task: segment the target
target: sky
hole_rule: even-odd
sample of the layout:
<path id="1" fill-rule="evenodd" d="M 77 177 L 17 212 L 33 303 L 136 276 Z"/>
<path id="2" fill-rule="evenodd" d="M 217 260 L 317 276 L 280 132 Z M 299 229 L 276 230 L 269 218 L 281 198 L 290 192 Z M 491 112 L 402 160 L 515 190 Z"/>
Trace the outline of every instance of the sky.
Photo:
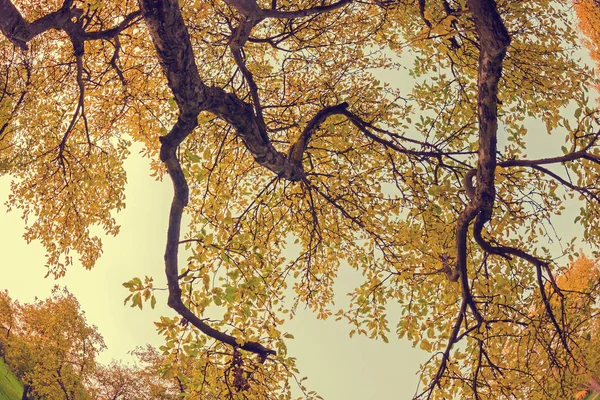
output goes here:
<path id="1" fill-rule="evenodd" d="M 132 360 L 128 352 L 147 343 L 157 346 L 162 345 L 162 339 L 156 334 L 153 322 L 161 316 L 175 316 L 174 312 L 166 306 L 166 292 L 157 292 L 157 308 L 144 307 L 142 311 L 122 304 L 129 291 L 121 285 L 133 277 L 154 276 L 156 287 L 165 287 L 163 256 L 166 239 L 167 219 L 172 193 L 171 181 L 158 182 L 149 176 L 149 162 L 142 158 L 134 148 L 125 166 L 129 176 L 126 191 L 126 209 L 116 215 L 122 229 L 117 237 L 103 237 L 103 254 L 93 269 L 88 271 L 76 263 L 68 269 L 65 277 L 58 280 L 44 277 L 46 273 L 44 250 L 38 242 L 27 244 L 23 238 L 24 224 L 18 211 L 7 212 L 4 203 L 9 193 L 10 177 L 0 177 L 0 249 L 2 256 L 0 267 L 0 290 L 7 289 L 11 297 L 22 303 L 32 302 L 36 298 L 48 298 L 54 285 L 66 286 L 78 299 L 89 323 L 97 326 L 108 348 L 99 355 L 99 362 L 108 363 L 113 359 Z M 379 400 L 412 398 L 417 388 L 419 366 L 430 358 L 428 354 L 413 347 L 408 341 L 391 339 L 389 344 L 359 336 L 349 337 L 350 326 L 343 321 L 336 322 L 333 317 L 324 321 L 316 319 L 311 312 L 299 308 L 297 315 L 285 328 L 296 337 L 288 343 L 288 353 L 296 358 L 302 376 L 308 376 L 306 383 L 310 390 L 315 390 L 326 400 L 372 399 L 375 387 Z M 356 272 L 348 268 L 346 273 L 340 273 L 340 288 L 345 294 L 357 279 Z"/>

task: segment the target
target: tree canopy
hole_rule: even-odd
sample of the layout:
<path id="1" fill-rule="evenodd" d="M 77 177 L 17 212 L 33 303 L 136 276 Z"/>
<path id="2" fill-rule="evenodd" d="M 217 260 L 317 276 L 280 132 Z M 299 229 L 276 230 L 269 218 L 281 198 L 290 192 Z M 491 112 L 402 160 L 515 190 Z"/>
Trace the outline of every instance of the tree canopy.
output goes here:
<path id="1" fill-rule="evenodd" d="M 66 399 L 71 400 L 88 398 L 88 383 L 96 368 L 96 355 L 105 347 L 102 338 L 95 327 L 88 325 L 75 297 L 66 290 L 60 291 L 56 289 L 51 298 L 31 304 L 22 305 L 10 298 L 7 292 L 0 292 L 2 312 L 0 316 L 0 329 L 3 356 L 10 368 L 22 382 L 24 387 L 23 399 L 41 398 L 46 399 Z"/>
<path id="2" fill-rule="evenodd" d="M 351 333 L 388 341 L 391 335 L 408 339 L 433 355 L 422 371 L 423 386 L 415 397 L 540 398 L 556 390 L 572 390 L 571 375 L 589 367 L 580 354 L 584 339 L 568 317 L 572 306 L 596 313 L 596 286 L 582 290 L 586 303 L 571 303 L 562 256 L 574 257 L 579 239 L 596 251 L 600 242 L 600 155 L 597 107 L 590 88 L 597 84 L 592 69 L 578 59 L 581 46 L 571 0 L 322 0 L 281 1 L 243 0 L 54 0 L 43 3 L 27 0 L 0 0 L 0 172 L 14 177 L 8 204 L 24 213 L 27 241 L 38 240 L 46 247 L 48 273 L 60 278 L 74 262 L 91 269 L 103 250 L 96 226 L 113 236 L 119 232 L 117 212 L 125 206 L 126 160 L 131 142 L 141 143 L 157 178 L 173 181 L 172 208 L 159 218 L 169 218 L 164 263 L 169 299 L 157 294 L 154 277 L 134 278 L 125 284 L 133 307 L 165 300 L 180 316 L 155 323 L 166 341 L 162 349 L 163 374 L 180 381 L 180 391 L 189 398 L 290 398 L 293 383 L 309 398 L 317 396 L 294 379 L 298 371 L 285 343 L 294 337 L 281 326 L 303 304 L 322 318 L 334 317 L 348 322 Z M 363 278 L 341 310 L 334 305 L 334 283 L 346 268 L 359 271 Z M 568 213 L 583 232 L 553 229 L 567 205 L 575 202 L 578 214 Z M 551 371 L 560 371 L 551 384 L 543 379 Z M 387 313 L 390 305 L 400 305 L 401 315 Z M 182 248 L 190 257 L 180 261 Z"/>
<path id="3" fill-rule="evenodd" d="M 107 366 L 97 362 L 97 354 L 105 349 L 104 341 L 97 328 L 88 324 L 75 296 L 66 290 L 55 287 L 50 298 L 36 301 L 30 304 L 21 304 L 10 297 L 7 291 L 0 292 L 0 355 L 6 362 L 11 371 L 19 378 L 23 386 L 22 400 L 44 399 L 75 400 L 105 400 L 174 399 L 180 393 L 175 376 L 161 377 L 161 368 L 164 362 L 162 355 L 151 346 L 139 347 L 130 353 L 135 356 L 135 365 L 127 365 L 114 361 Z"/>

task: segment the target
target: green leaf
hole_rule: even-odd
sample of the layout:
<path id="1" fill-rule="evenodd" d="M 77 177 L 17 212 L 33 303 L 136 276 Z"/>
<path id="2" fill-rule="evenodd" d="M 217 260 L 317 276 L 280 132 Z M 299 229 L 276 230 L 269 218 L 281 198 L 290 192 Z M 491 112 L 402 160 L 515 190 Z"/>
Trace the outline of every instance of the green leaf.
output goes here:
<path id="1" fill-rule="evenodd" d="M 188 151 L 185 152 L 185 153 L 187 157 L 191 162 L 196 163 L 198 163 L 202 160 L 198 156 Z"/>

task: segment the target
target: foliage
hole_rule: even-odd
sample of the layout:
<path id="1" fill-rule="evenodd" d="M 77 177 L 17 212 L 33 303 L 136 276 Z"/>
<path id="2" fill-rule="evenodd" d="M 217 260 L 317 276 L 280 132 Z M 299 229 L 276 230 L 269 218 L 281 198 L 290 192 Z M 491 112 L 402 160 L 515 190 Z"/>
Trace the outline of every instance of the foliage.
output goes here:
<path id="1" fill-rule="evenodd" d="M 2 291 L 0 294 L 0 356 L 3 356 L 6 350 L 7 344 L 12 332 L 15 325 L 15 305 L 10 298 L 7 291 Z"/>
<path id="2" fill-rule="evenodd" d="M 578 393 L 600 395 L 600 355 L 598 351 L 600 342 L 599 304 L 597 300 L 600 287 L 600 266 L 597 261 L 591 260 L 584 256 L 579 256 L 561 276 L 557 277 L 557 284 L 563 289 L 566 298 L 565 305 L 568 309 L 569 324 L 572 334 L 585 339 L 579 342 L 580 347 L 572 349 L 577 357 L 565 360 L 568 364 L 564 372 L 571 380 L 572 386 L 585 389 Z"/>
<path id="3" fill-rule="evenodd" d="M 14 331 L 9 338 L 5 356 L 6 362 L 23 383 L 30 396 L 36 396 L 47 399 L 84 399 L 89 398 L 86 386 L 96 367 L 95 356 L 105 347 L 102 338 L 95 327 L 88 326 L 75 297 L 65 290 L 55 289 L 51 298 L 31 304 L 20 305 L 13 302 L 15 326 Z"/>
<path id="4" fill-rule="evenodd" d="M 513 382 L 511 387 L 504 391 L 504 396 L 511 396 L 536 399 L 559 398 L 583 398 L 590 392 L 599 390 L 600 360 L 598 349 L 599 310 L 600 272 L 598 262 L 581 255 L 574 261 L 552 282 L 546 283 L 550 303 L 557 308 L 562 308 L 562 320 L 560 324 L 566 337 L 571 339 L 563 352 L 551 339 L 552 324 L 545 310 L 545 303 L 539 296 L 525 318 L 530 322 L 523 326 L 519 335 L 508 338 L 496 338 L 497 344 L 505 347 L 497 352 L 505 357 L 504 364 L 506 368 L 525 371 L 527 363 L 533 363 L 546 373 L 543 377 L 532 374 L 522 382 Z M 499 385 L 498 378 L 493 369 L 489 371 L 481 370 L 482 374 L 490 374 L 488 381 Z M 560 287 L 560 292 L 553 286 Z"/>
<path id="5" fill-rule="evenodd" d="M 578 25 L 582 32 L 586 37 L 586 45 L 590 52 L 591 57 L 598 63 L 600 60 L 600 29 L 595 22 L 600 15 L 600 2 L 596 0 L 574 0 L 573 3 L 577 16 L 579 24 Z"/>
<path id="6" fill-rule="evenodd" d="M 144 349 L 137 349 L 134 353 L 141 364 L 132 367 L 113 361 L 109 366 L 99 366 L 95 373 L 91 387 L 94 399 L 105 400 L 115 399 L 124 400 L 150 399 L 155 400 L 175 399 L 180 392 L 176 379 L 166 379 L 162 377 L 160 369 L 163 362 L 154 348 L 149 346 Z"/>
<path id="7" fill-rule="evenodd" d="M 15 177 L 9 202 L 28 222 L 25 239 L 41 241 L 48 251 L 48 272 L 60 277 L 78 254 L 80 264 L 90 269 L 101 253 L 101 241 L 89 231 L 99 225 L 109 235 L 119 233 L 114 213 L 124 207 L 125 159 L 130 140 L 142 143 L 157 178 L 170 178 L 174 187 L 165 255 L 168 303 L 180 316 L 155 323 L 166 341 L 159 359 L 165 363 L 164 376 L 178 379 L 187 398 L 289 398 L 297 370 L 285 342 L 294 338 L 281 327 L 300 303 L 310 307 L 320 319 L 334 315 L 350 324 L 351 333 L 388 341 L 392 333 L 434 354 L 423 368 L 424 391 L 418 397 L 435 398 L 469 397 L 490 398 L 521 393 L 530 398 L 549 390 L 540 380 L 564 363 L 582 361 L 572 350 L 585 345 L 566 315 L 568 307 L 587 307 L 572 300 L 555 277 L 563 273 L 555 259 L 564 255 L 575 256 L 573 235 L 553 230 L 569 198 L 579 202 L 582 239 L 595 250 L 600 243 L 600 154 L 597 110 L 590 103 L 588 90 L 595 83 L 591 69 L 574 58 L 579 42 L 568 0 L 298 1 L 213 0 L 63 1 L 0 0 L 1 59 L 0 170 Z M 334 283 L 347 267 L 361 272 L 363 279 L 342 309 L 334 308 Z M 157 302 L 153 276 L 126 282 L 133 307 Z M 407 69 L 401 82 L 381 82 L 376 73 L 393 71 L 398 76 Z M 510 343 L 519 343 L 520 367 L 506 353 Z M 401 304 L 403 316 L 390 320 L 387 304 Z M 185 266 L 179 266 L 178 251 L 185 246 L 190 254 Z M 569 390 L 569 377 L 557 373 L 556 385 Z M 538 159 L 527 155 L 545 143 Z M 549 249 L 549 242 L 559 239 L 562 249 Z M 306 398 L 317 396 L 298 382 Z M 181 232 L 184 212 L 190 224 Z"/>
<path id="8" fill-rule="evenodd" d="M 161 377 L 163 360 L 154 348 L 148 346 L 133 352 L 139 362 L 133 367 L 114 362 L 107 366 L 96 363 L 96 356 L 104 347 L 103 340 L 96 327 L 88 325 L 75 297 L 65 289 L 55 288 L 51 298 L 24 305 L 12 300 L 6 291 L 0 293 L 0 327 L 11 327 L 2 338 L 4 356 L 10 368 L 4 371 L 5 381 L 0 381 L 0 397 L 5 389 L 14 394 L 9 399 L 17 398 L 16 392 L 23 393 L 23 383 L 27 392 L 25 398 L 80 400 L 85 399 L 106 400 L 117 399 L 144 399 L 155 400 L 176 398 L 180 391 L 176 381 Z M 13 372 L 20 378 L 21 382 L 13 376 Z"/>

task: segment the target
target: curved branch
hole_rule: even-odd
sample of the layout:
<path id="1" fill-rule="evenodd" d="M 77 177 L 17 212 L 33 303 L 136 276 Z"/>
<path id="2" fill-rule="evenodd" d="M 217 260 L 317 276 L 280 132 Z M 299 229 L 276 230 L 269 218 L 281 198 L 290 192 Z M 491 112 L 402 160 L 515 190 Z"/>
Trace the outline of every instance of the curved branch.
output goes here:
<path id="1" fill-rule="evenodd" d="M 73 27 L 78 22 L 73 22 L 72 18 L 78 18 L 83 14 L 83 10 L 76 8 L 72 8 L 73 0 L 65 0 L 59 9 L 35 20 L 34 22 L 28 23 L 18 10 L 13 4 L 11 0 L 0 0 L 0 31 L 15 45 L 24 50 L 28 50 L 27 43 L 35 37 L 51 29 L 64 30 L 69 27 Z M 122 22 L 112 28 L 101 31 L 91 32 L 86 32 L 82 29 L 77 31 L 77 41 L 108 39 L 114 38 L 122 31 L 139 21 L 141 16 L 141 11 L 139 10 L 126 15 Z"/>
<path id="2" fill-rule="evenodd" d="M 258 354 L 262 357 L 277 354 L 272 350 L 268 349 L 259 343 L 250 341 L 240 346 L 235 337 L 214 329 L 193 313 L 182 301 L 182 292 L 179 284 L 178 263 L 178 251 L 180 240 L 181 222 L 184 208 L 188 204 L 189 190 L 184 174 L 176 154 L 176 150 L 181 141 L 191 133 L 197 125 L 197 119 L 187 120 L 180 117 L 169 134 L 161 138 L 161 159 L 165 164 L 174 188 L 174 194 L 169 216 L 166 251 L 164 256 L 165 264 L 165 270 L 169 292 L 168 305 L 199 330 L 208 336 L 231 346 Z"/>
<path id="3" fill-rule="evenodd" d="M 180 114 L 176 123 L 168 134 L 160 138 L 161 144 L 160 157 L 166 167 L 173 184 L 174 194 L 170 210 L 165 255 L 165 271 L 169 292 L 168 305 L 203 333 L 225 344 L 259 354 L 263 358 L 276 353 L 256 342 L 248 342 L 240 346 L 234 337 L 211 327 L 198 317 L 183 303 L 178 271 L 178 252 L 183 211 L 188 202 L 189 188 L 177 156 L 177 148 L 193 131 L 197 125 L 197 118 L 201 108 L 201 103 L 206 100 L 207 87 L 200 80 L 191 48 L 191 43 L 177 1 L 166 1 L 144 0 L 142 4 L 145 19 L 149 29 L 162 66 L 179 107 Z"/>
<path id="4" fill-rule="evenodd" d="M 288 153 L 288 159 L 300 168 L 302 168 L 302 161 L 303 155 L 312 136 L 320 126 L 329 116 L 337 114 L 343 114 L 349 105 L 347 102 L 343 102 L 343 103 L 336 105 L 323 108 L 308 122 L 300 137 L 290 146 Z"/>

